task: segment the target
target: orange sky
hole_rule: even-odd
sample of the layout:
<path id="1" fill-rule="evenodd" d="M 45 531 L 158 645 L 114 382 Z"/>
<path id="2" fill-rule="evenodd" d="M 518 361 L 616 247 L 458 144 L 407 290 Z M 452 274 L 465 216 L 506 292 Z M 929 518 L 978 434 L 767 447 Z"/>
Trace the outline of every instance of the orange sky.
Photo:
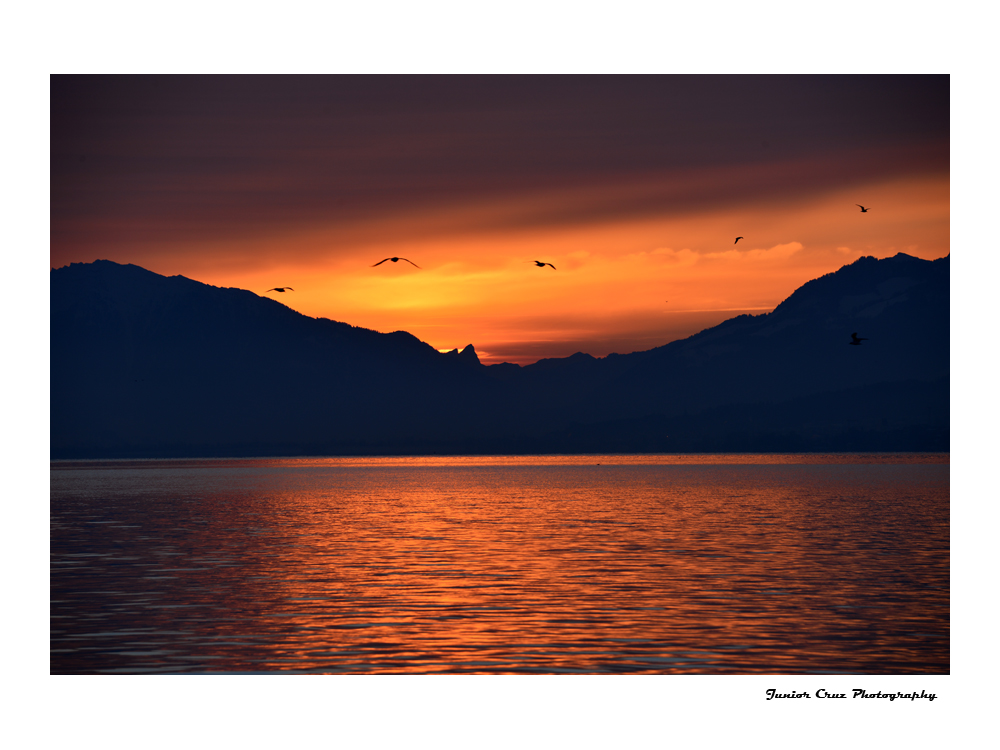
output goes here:
<path id="1" fill-rule="evenodd" d="M 931 260 L 949 254 L 948 76 L 850 76 L 376 77 L 55 76 L 52 91 L 52 266 L 105 259 L 260 294 L 279 285 L 296 291 L 270 295 L 299 312 L 385 332 L 405 330 L 442 351 L 474 345 L 483 363 L 529 362 L 583 351 L 596 356 L 648 349 L 697 332 L 738 314 L 769 312 L 802 284 L 866 255 L 884 258 L 900 252 Z M 419 269 L 402 262 L 371 265 L 391 255 L 411 259 Z"/>
<path id="2" fill-rule="evenodd" d="M 794 200 L 751 200 L 728 206 L 615 221 L 576 221 L 563 225 L 495 228 L 489 217 L 526 207 L 466 205 L 440 216 L 399 217 L 351 226 L 318 227 L 260 238 L 149 249 L 151 270 L 168 275 L 178 273 L 215 286 L 244 288 L 262 294 L 272 286 L 292 286 L 295 292 L 269 295 L 305 315 L 333 319 L 384 332 L 404 329 L 442 351 L 473 344 L 485 364 L 508 361 L 526 364 L 546 356 L 566 356 L 580 350 L 596 356 L 647 349 L 686 336 L 741 313 L 767 313 L 806 281 L 833 271 L 865 254 L 883 258 L 902 252 L 929 260 L 949 254 L 949 182 L 946 174 L 862 185 Z M 401 262 L 370 265 L 392 255 L 411 259 L 420 269 Z M 552 202 L 573 201 L 573 194 L 546 196 Z M 535 267 L 535 259 L 554 264 L 557 269 Z M 862 214 L 855 202 L 871 207 Z"/>

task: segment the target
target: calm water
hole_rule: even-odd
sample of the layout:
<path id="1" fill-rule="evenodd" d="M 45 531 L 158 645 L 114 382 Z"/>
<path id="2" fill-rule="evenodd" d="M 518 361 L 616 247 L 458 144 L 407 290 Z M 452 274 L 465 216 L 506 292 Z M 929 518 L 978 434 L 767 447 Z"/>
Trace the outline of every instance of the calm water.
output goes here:
<path id="1" fill-rule="evenodd" d="M 51 672 L 598 673 L 949 673 L 949 459 L 948 455 L 856 455 L 481 457 L 192 460 L 51 462 Z"/>

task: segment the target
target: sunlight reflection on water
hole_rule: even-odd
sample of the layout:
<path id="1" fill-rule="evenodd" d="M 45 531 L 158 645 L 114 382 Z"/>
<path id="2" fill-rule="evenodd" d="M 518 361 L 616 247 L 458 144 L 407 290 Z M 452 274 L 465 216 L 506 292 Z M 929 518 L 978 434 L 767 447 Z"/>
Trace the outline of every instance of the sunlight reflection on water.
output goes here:
<path id="1" fill-rule="evenodd" d="M 563 456 L 103 461 L 51 462 L 51 672 L 312 672 L 663 673 L 947 673 L 949 668 L 949 466 L 947 454 L 809 455 L 773 456 Z"/>

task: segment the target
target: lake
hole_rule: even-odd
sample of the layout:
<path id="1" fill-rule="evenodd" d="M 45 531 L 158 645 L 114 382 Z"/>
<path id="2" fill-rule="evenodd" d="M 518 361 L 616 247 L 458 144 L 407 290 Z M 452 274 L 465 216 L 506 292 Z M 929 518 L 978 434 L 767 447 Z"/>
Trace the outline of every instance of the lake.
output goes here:
<path id="1" fill-rule="evenodd" d="M 51 673 L 366 673 L 949 674 L 949 454 L 799 454 L 791 455 L 636 455 L 51 461 Z"/>

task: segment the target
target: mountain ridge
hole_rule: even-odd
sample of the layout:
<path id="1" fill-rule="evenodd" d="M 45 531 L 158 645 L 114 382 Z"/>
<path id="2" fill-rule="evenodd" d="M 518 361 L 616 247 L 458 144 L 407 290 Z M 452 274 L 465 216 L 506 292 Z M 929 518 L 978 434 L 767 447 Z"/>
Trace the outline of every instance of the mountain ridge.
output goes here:
<path id="1" fill-rule="evenodd" d="M 406 332 L 381 333 L 324 318 L 310 318 L 278 302 L 245 290 L 210 286 L 181 276 L 164 277 L 134 265 L 103 260 L 51 270 L 51 458 L 448 452 L 465 453 L 566 451 L 603 452 L 613 445 L 629 445 L 628 451 L 752 450 L 754 445 L 784 445 L 783 450 L 851 450 L 854 445 L 876 445 L 878 450 L 948 450 L 950 256 L 928 262 L 901 253 L 881 261 L 868 256 L 802 285 L 770 313 L 738 316 L 686 338 L 644 351 L 596 358 L 582 352 L 525 365 L 480 363 L 473 344 L 444 354 Z M 898 397 L 865 405 L 866 411 L 845 422 L 823 402 L 852 392 L 855 400 L 894 383 Z M 906 415 L 919 400 L 936 405 L 916 422 Z M 854 330 L 867 339 L 863 346 L 848 346 Z M 632 436 L 612 436 L 629 424 L 635 424 Z M 785 406 L 799 399 L 799 413 Z"/>

